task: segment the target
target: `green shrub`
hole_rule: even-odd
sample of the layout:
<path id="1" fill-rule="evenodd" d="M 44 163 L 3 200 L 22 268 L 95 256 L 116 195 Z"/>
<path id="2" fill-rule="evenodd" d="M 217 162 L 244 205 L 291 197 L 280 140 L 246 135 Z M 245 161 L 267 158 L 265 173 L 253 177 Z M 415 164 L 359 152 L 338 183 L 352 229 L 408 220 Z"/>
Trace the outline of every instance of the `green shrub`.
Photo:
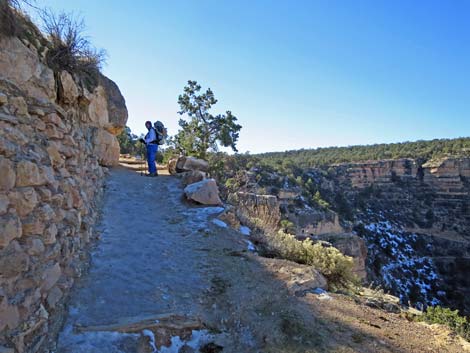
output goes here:
<path id="1" fill-rule="evenodd" d="M 445 308 L 438 306 L 433 307 L 429 306 L 422 316 L 418 317 L 418 320 L 426 322 L 432 324 L 438 324 L 445 325 L 468 341 L 470 341 L 470 323 L 468 319 L 464 316 L 460 316 L 458 310 L 452 310 L 448 308 Z"/>
<path id="2" fill-rule="evenodd" d="M 280 223 L 281 228 L 285 233 L 289 233 L 290 234 L 295 233 L 295 227 L 294 223 L 288 220 L 281 220 Z"/>
<path id="3" fill-rule="evenodd" d="M 359 283 L 357 278 L 352 272 L 354 264 L 352 258 L 344 255 L 337 249 L 333 247 L 326 247 L 319 243 L 314 243 L 309 239 L 302 241 L 297 240 L 293 235 L 280 231 L 276 234 L 266 235 L 264 240 L 267 251 L 280 257 L 291 261 L 312 266 L 322 273 L 328 279 L 329 287 L 333 290 L 354 288 Z"/>

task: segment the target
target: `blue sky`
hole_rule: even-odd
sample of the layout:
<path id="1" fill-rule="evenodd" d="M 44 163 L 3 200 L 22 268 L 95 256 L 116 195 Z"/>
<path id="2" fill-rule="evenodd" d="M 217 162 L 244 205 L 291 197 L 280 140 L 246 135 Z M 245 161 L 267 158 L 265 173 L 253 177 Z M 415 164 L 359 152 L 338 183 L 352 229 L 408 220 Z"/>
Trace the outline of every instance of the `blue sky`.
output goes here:
<path id="1" fill-rule="evenodd" d="M 57 10 L 74 11 L 84 17 L 89 37 L 97 47 L 105 48 L 109 56 L 103 72 L 118 84 L 125 98 L 129 112 L 128 124 L 135 133 L 143 132 L 145 120 L 163 120 L 172 135 L 178 130 L 177 98 L 188 79 L 196 80 L 205 88 L 210 86 L 219 102 L 214 108 L 214 114 L 230 110 L 238 117 L 242 128 L 238 145 L 240 152 L 260 152 L 307 148 L 470 136 L 470 0 L 373 0 L 237 1 L 205 0 L 145 1 L 37 0 L 36 4 Z"/>

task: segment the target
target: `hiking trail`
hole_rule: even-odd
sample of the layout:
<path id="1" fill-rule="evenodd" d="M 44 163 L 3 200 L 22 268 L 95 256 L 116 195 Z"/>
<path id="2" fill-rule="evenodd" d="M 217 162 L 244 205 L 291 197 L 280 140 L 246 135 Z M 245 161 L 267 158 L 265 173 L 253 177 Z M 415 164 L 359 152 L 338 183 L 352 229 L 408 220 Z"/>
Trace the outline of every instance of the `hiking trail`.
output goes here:
<path id="1" fill-rule="evenodd" d="M 207 207 L 191 205 L 183 200 L 180 179 L 163 174 L 157 178 L 147 178 L 123 168 L 113 168 L 108 178 L 100 223 L 98 227 L 99 238 L 91 249 L 91 262 L 89 270 L 77 282 L 72 292 L 65 324 L 58 338 L 56 353 L 107 353 L 156 352 L 160 353 L 217 352 L 416 352 L 431 351 L 436 345 L 432 329 L 423 326 L 417 330 L 416 325 L 395 314 L 383 312 L 357 303 L 345 296 L 334 294 L 322 298 L 311 293 L 298 294 L 291 289 L 299 287 L 300 271 L 289 261 L 262 258 L 248 250 L 247 237 L 213 218 L 224 210 L 219 207 Z M 437 337 L 445 341 L 440 352 L 458 352 L 462 350 L 460 343 Z"/>

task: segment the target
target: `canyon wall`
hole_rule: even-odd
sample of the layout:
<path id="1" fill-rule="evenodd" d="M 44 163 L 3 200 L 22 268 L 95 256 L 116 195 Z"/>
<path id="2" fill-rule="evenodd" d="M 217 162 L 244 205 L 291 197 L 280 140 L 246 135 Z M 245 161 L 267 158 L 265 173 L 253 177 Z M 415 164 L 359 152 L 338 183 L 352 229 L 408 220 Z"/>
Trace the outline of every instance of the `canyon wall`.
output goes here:
<path id="1" fill-rule="evenodd" d="M 40 352 L 58 329 L 65 299 L 76 277 L 80 276 L 86 263 L 86 246 L 93 237 L 107 168 L 118 162 L 119 145 L 115 136 L 126 125 L 127 111 L 123 98 L 114 82 L 103 76 L 98 77 L 98 86 L 86 87 L 80 78 L 65 71 L 55 72 L 45 64 L 44 38 L 31 23 L 29 35 L 22 38 L 0 36 L 0 352 Z"/>

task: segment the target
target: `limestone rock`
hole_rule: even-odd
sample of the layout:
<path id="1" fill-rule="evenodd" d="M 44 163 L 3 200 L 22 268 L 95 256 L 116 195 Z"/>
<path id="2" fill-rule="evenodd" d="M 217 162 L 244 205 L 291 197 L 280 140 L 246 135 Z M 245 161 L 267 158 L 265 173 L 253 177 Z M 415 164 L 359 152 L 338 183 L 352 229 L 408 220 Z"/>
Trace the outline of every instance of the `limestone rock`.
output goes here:
<path id="1" fill-rule="evenodd" d="M 23 97 L 14 97 L 10 99 L 10 101 L 11 109 L 13 114 L 17 116 L 24 117 L 29 117 L 28 107 Z"/>
<path id="2" fill-rule="evenodd" d="M 173 158 L 168 161 L 168 170 L 171 175 L 175 175 L 177 173 L 176 168 L 177 163 L 178 159 L 177 158 Z"/>
<path id="3" fill-rule="evenodd" d="M 187 157 L 185 161 L 183 166 L 183 170 L 190 171 L 200 171 L 207 172 L 209 168 L 209 165 L 207 161 L 200 159 L 192 157 Z"/>
<path id="4" fill-rule="evenodd" d="M 49 145 L 46 149 L 49 155 L 50 160 L 53 167 L 58 168 L 59 168 L 63 165 L 65 161 L 64 158 L 60 152 L 59 148 L 56 142 L 50 140 Z"/>
<path id="5" fill-rule="evenodd" d="M 41 288 L 43 291 L 47 291 L 51 289 L 57 282 L 62 274 L 62 271 L 60 266 L 57 262 L 56 264 L 50 267 L 45 270 L 42 276 L 42 283 Z"/>
<path id="6" fill-rule="evenodd" d="M 63 71 L 60 73 L 61 97 L 62 101 L 67 104 L 72 104 L 76 102 L 79 95 L 79 92 L 74 80 L 72 76 L 67 71 Z"/>
<path id="7" fill-rule="evenodd" d="M 7 278 L 15 277 L 28 269 L 30 263 L 29 256 L 23 251 L 21 247 L 17 241 L 12 241 L 9 246 L 2 250 L 0 250 L 0 276 Z"/>
<path id="8" fill-rule="evenodd" d="M 8 38 L 3 37 L 0 43 L 0 70 L 2 77 L 11 81 L 26 92 L 31 96 L 40 99 L 50 100 L 54 101 L 56 97 L 55 83 L 53 71 L 42 63 L 40 61 L 36 53 L 28 48 L 16 37 Z"/>
<path id="9" fill-rule="evenodd" d="M 16 176 L 16 187 L 31 186 L 39 186 L 45 184 L 45 180 L 41 175 L 38 166 L 34 162 L 23 160 L 18 163 L 17 167 Z"/>
<path id="10" fill-rule="evenodd" d="M 126 107 L 125 100 L 120 91 L 117 85 L 111 80 L 104 75 L 100 75 L 100 84 L 104 89 L 106 96 L 107 100 L 108 120 L 109 122 L 106 128 L 109 132 L 115 135 L 119 134 L 125 126 L 128 118 L 128 112 Z"/>
<path id="11" fill-rule="evenodd" d="M 229 195 L 229 202 L 236 207 L 236 214 L 239 220 L 244 224 L 255 227 L 260 227 L 266 231 L 277 230 L 281 218 L 280 205 L 276 196 L 270 195 L 259 195 L 254 193 L 240 192 Z"/>
<path id="12" fill-rule="evenodd" d="M 20 238 L 22 235 L 22 225 L 19 217 L 15 215 L 8 214 L 0 216 L 0 248 L 6 247 L 13 239 Z"/>
<path id="13" fill-rule="evenodd" d="M 108 108 L 106 94 L 104 89 L 101 85 L 95 88 L 93 93 L 89 95 L 90 103 L 88 107 L 88 114 L 90 118 L 92 123 L 99 127 L 103 127 L 108 124 L 109 120 Z"/>
<path id="14" fill-rule="evenodd" d="M 188 185 L 184 190 L 187 198 L 198 203 L 205 205 L 222 205 L 222 201 L 220 200 L 218 188 L 215 179 L 207 179 L 202 181 Z"/>
<path id="15" fill-rule="evenodd" d="M 187 186 L 187 185 L 202 181 L 206 178 L 206 173 L 202 172 L 203 171 L 193 170 L 195 171 L 190 171 L 183 173 L 182 180 L 182 182 L 183 186 Z"/>
<path id="16" fill-rule="evenodd" d="M 32 214 L 27 217 L 23 219 L 22 220 L 22 232 L 24 236 L 37 235 L 43 234 L 45 227 L 45 223 L 33 214 Z"/>
<path id="17" fill-rule="evenodd" d="M 12 162 L 2 156 L 0 156 L 0 190 L 8 191 L 8 190 L 12 189 L 15 185 L 16 179 L 16 175 L 13 164 Z"/>
<path id="18" fill-rule="evenodd" d="M 9 197 L 11 205 L 16 209 L 17 214 L 23 217 L 27 216 L 28 214 L 32 212 L 37 205 L 39 201 L 38 196 L 33 187 L 28 187 L 26 188 L 22 188 L 10 193 Z"/>
<path id="19" fill-rule="evenodd" d="M 120 148 L 119 143 L 116 137 L 110 133 L 104 130 L 98 130 L 94 141 L 95 149 L 95 153 L 98 158 L 100 164 L 104 166 L 113 166 L 118 164 L 119 160 L 119 156 Z"/>
<path id="20" fill-rule="evenodd" d="M 209 168 L 208 162 L 204 160 L 193 157 L 180 156 L 176 161 L 174 169 L 175 169 L 176 173 L 179 173 L 191 171 L 198 171 L 207 172 Z"/>
<path id="21" fill-rule="evenodd" d="M 183 168 L 186 161 L 187 156 L 179 156 L 176 162 L 175 169 L 176 173 L 181 173 L 185 171 L 184 168 Z"/>

